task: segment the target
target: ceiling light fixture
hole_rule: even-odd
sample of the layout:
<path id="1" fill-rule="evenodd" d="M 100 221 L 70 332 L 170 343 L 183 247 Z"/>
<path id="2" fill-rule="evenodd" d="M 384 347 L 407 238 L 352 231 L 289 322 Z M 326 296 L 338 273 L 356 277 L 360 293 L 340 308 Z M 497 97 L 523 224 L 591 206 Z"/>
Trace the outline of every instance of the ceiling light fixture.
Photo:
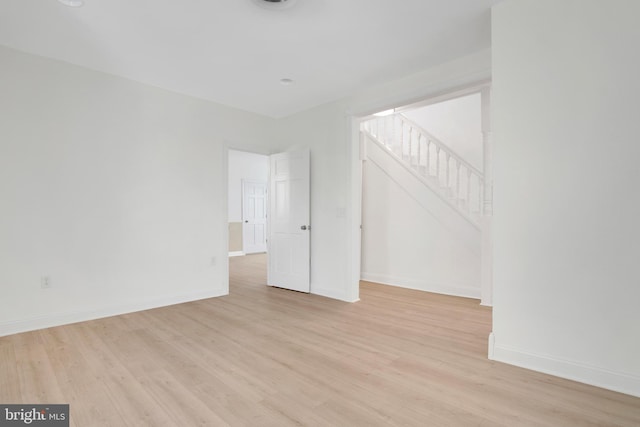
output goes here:
<path id="1" fill-rule="evenodd" d="M 257 5 L 264 8 L 273 10 L 284 9 L 292 7 L 298 0 L 251 0 Z"/>
<path id="2" fill-rule="evenodd" d="M 76 8 L 81 7 L 84 5 L 84 1 L 82 0 L 57 0 L 62 4 L 67 6 Z"/>
<path id="3" fill-rule="evenodd" d="M 284 86 L 289 86 L 293 84 L 295 82 L 292 79 L 288 78 L 282 78 L 281 80 L 280 78 L 280 83 Z"/>

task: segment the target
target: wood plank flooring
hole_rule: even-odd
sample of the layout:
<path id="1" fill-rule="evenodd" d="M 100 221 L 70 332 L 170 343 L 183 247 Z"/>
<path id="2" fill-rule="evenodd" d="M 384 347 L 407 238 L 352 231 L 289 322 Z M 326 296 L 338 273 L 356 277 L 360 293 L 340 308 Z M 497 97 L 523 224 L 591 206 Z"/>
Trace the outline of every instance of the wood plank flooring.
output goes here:
<path id="1" fill-rule="evenodd" d="M 70 403 L 72 426 L 472 426 L 640 426 L 640 399 L 486 360 L 491 311 L 474 300 L 438 295 L 362 282 L 360 303 L 351 304 L 265 286 L 265 255 L 231 258 L 231 292 L 228 296 L 0 338 L 0 403 Z"/>

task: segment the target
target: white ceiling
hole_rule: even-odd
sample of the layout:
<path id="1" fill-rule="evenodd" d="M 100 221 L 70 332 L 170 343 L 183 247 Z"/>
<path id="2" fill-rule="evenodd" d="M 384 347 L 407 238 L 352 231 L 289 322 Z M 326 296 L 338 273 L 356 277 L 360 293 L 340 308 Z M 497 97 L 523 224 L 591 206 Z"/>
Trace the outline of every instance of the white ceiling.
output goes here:
<path id="1" fill-rule="evenodd" d="M 258 7 L 250 0 L 86 0 L 83 8 L 69 8 L 54 0 L 3 0 L 0 4 L 0 45 L 64 61 L 271 117 L 279 118 L 349 95 L 367 86 L 403 76 L 436 64 L 490 47 L 490 7 L 503 0 L 301 0 L 292 8 L 275 11 Z M 280 85 L 280 78 L 291 78 L 296 82 L 290 86 Z"/>

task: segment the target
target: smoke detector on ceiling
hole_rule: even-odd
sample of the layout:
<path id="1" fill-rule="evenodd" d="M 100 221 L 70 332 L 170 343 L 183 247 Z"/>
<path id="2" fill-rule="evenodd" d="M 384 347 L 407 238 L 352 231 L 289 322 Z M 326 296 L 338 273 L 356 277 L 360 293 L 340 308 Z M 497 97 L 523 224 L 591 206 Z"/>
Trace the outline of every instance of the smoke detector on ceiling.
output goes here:
<path id="1" fill-rule="evenodd" d="M 298 0 L 253 0 L 253 2 L 260 6 L 264 8 L 273 10 L 284 9 L 292 7 Z"/>

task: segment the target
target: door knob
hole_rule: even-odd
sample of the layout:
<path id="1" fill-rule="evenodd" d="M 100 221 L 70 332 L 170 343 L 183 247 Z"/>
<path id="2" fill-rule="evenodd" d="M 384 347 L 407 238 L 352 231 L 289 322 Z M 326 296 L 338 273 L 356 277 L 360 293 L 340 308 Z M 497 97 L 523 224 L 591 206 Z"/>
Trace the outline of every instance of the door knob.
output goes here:
<path id="1" fill-rule="evenodd" d="M 299 228 L 302 230 L 307 230 L 307 226 L 305 225 L 303 225 Z"/>
<path id="2" fill-rule="evenodd" d="M 243 221 L 246 223 L 248 223 L 248 220 Z"/>

